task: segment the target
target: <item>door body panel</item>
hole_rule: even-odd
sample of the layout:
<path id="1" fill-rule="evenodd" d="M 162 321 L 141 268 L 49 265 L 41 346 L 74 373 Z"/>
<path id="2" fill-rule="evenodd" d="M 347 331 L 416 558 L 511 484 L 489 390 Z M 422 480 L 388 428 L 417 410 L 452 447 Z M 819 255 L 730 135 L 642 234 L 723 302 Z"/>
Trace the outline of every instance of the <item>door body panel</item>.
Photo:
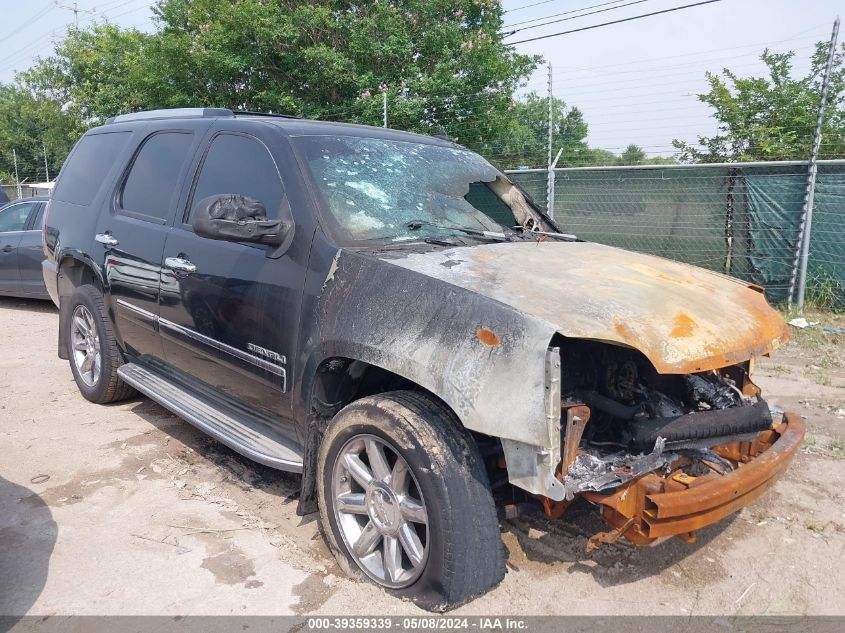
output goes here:
<path id="1" fill-rule="evenodd" d="M 102 257 L 104 274 L 110 290 L 110 303 L 119 337 L 126 352 L 135 357 L 150 356 L 163 359 L 163 351 L 157 325 L 162 259 L 165 241 L 176 214 L 181 188 L 205 129 L 198 131 L 187 130 L 178 122 L 157 121 L 155 127 L 143 126 L 137 130 L 132 142 L 138 148 L 119 179 L 112 197 L 110 212 L 101 214 L 96 229 L 93 252 Z M 138 190 L 138 179 L 156 183 L 164 176 L 151 171 L 150 165 L 161 165 L 167 163 L 169 177 L 174 183 L 172 193 L 165 195 L 139 192 L 146 207 L 127 200 L 129 189 Z M 178 150 L 166 161 L 158 161 L 155 154 L 165 139 L 178 139 Z M 145 153 L 145 147 L 149 149 L 150 155 Z"/>
<path id="2" fill-rule="evenodd" d="M 26 232 L 26 228 L 33 211 L 38 208 L 40 201 L 22 201 L 5 206 L 0 212 L 0 293 L 10 295 L 21 295 L 22 289 L 18 261 L 20 251 L 21 241 Z"/>
<path id="3" fill-rule="evenodd" d="M 109 292 L 116 328 L 127 352 L 134 356 L 150 355 L 160 358 L 163 354 L 156 326 L 158 310 L 160 264 L 167 231 L 167 226 L 151 224 L 131 217 L 110 216 L 97 227 L 97 235 L 107 235 L 118 242 L 113 245 L 95 243 L 94 249 L 101 249 L 104 264 L 103 269 Z"/>
<path id="4" fill-rule="evenodd" d="M 230 397 L 279 419 L 282 430 L 296 436 L 295 428 L 289 421 L 291 414 L 290 386 L 293 380 L 290 361 L 294 357 L 298 343 L 299 312 L 309 249 L 314 227 L 312 216 L 292 214 L 288 201 L 289 187 L 298 190 L 296 167 L 285 138 L 260 124 L 229 121 L 225 130 L 212 128 L 195 177 L 195 190 L 188 197 L 187 211 L 203 196 L 224 193 L 242 194 L 259 199 L 263 192 L 257 193 L 248 186 L 254 167 L 237 178 L 237 165 L 225 166 L 227 176 L 213 177 L 212 157 L 219 158 L 211 149 L 222 135 L 240 135 L 255 145 L 254 151 L 265 152 L 280 177 L 282 200 L 273 203 L 263 200 L 270 218 L 293 216 L 295 233 L 288 249 L 277 257 L 271 256 L 275 248 L 262 245 L 213 240 L 195 235 L 190 226 L 190 212 L 184 215 L 182 225 L 178 221 L 166 239 L 164 257 L 186 260 L 196 267 L 194 272 L 176 270 L 166 265 L 162 267 L 160 327 L 167 362 L 176 369 L 190 374 Z M 207 182 L 219 182 L 218 191 Z"/>
<path id="5" fill-rule="evenodd" d="M 20 243 L 25 231 L 13 231 L 11 232 L 0 232 L 0 294 L 9 295 L 17 295 L 21 293 L 20 277 L 18 267 L 18 256 Z"/>
<path id="6" fill-rule="evenodd" d="M 285 277 L 285 263 L 266 257 L 265 249 L 241 244 L 208 240 L 176 227 L 168 236 L 165 249 L 166 256 L 186 259 L 196 266 L 196 272 L 187 274 L 163 266 L 160 317 L 160 329 L 168 363 L 236 399 L 275 415 L 283 415 L 288 384 L 287 367 L 288 351 L 293 343 L 293 332 L 286 329 L 281 317 L 297 299 L 299 289 L 287 287 L 277 282 Z"/>
<path id="7" fill-rule="evenodd" d="M 27 230 L 23 232 L 18 248 L 18 268 L 22 295 L 38 298 L 49 299 L 44 282 L 41 264 L 44 258 L 42 240 L 42 227 L 45 202 L 40 202 L 30 215 Z"/>

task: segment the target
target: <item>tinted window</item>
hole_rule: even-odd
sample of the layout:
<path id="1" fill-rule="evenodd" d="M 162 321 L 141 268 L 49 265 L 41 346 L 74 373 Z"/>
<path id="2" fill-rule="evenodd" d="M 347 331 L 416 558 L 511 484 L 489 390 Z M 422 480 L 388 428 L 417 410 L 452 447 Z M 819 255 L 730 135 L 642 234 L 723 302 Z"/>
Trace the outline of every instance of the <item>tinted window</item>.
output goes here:
<path id="1" fill-rule="evenodd" d="M 46 203 L 41 203 L 35 214 L 33 221 L 30 225 L 30 230 L 36 230 L 40 231 L 43 227 L 43 222 Z"/>
<path id="2" fill-rule="evenodd" d="M 270 218 L 278 218 L 283 194 L 282 185 L 275 164 L 266 147 L 255 139 L 238 135 L 223 134 L 215 137 L 204 161 L 192 200 L 194 205 L 209 196 L 220 194 L 240 194 L 257 200 L 263 204 Z"/>
<path id="3" fill-rule="evenodd" d="M 120 132 L 84 136 L 71 155 L 69 161 L 62 170 L 60 179 L 56 186 L 53 199 L 79 205 L 89 204 L 103 183 L 116 158 L 127 142 L 130 132 Z"/>
<path id="4" fill-rule="evenodd" d="M 23 230 L 31 210 L 36 203 L 20 203 L 8 207 L 0 212 L 0 232 L 17 231 Z"/>
<path id="5" fill-rule="evenodd" d="M 121 197 L 121 205 L 123 209 L 164 220 L 169 216 L 173 195 L 176 190 L 181 170 L 188 156 L 193 136 L 189 133 L 167 132 L 153 135 L 143 144 L 133 163 L 124 185 Z"/>

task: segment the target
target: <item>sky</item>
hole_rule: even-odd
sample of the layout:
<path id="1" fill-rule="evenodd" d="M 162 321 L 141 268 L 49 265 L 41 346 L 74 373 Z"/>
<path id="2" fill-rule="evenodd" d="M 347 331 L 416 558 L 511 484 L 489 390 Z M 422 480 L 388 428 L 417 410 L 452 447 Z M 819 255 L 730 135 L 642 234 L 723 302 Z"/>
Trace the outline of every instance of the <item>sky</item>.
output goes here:
<path id="1" fill-rule="evenodd" d="M 843 5 L 835 0 L 722 0 L 715 3 L 633 21 L 516 45 L 520 52 L 542 55 L 552 67 L 552 94 L 581 109 L 590 128 L 589 145 L 620 153 L 630 142 L 641 146 L 650 156 L 672 156 L 672 138 L 694 141 L 699 135 L 711 135 L 716 129 L 708 107 L 698 101 L 695 95 L 706 90 L 705 71 L 728 67 L 743 75 L 761 74 L 763 67 L 758 57 L 765 47 L 778 51 L 796 50 L 795 73 L 805 73 L 814 42 L 829 40 L 834 18 Z M 697 0 L 503 0 L 505 31 L 532 26 L 548 20 L 528 21 L 568 12 L 548 19 L 566 19 L 544 27 L 525 29 L 505 39 L 511 42 L 689 4 Z M 26 69 L 37 55 L 47 55 L 74 19 L 73 11 L 56 5 L 55 0 L 0 0 L 0 83 L 12 80 L 15 72 Z M 78 0 L 80 26 L 105 19 L 121 26 L 153 31 L 151 0 Z M 533 75 L 525 89 L 547 94 L 548 72 L 544 65 Z M 73 6 L 72 0 L 59 0 L 61 6 Z"/>

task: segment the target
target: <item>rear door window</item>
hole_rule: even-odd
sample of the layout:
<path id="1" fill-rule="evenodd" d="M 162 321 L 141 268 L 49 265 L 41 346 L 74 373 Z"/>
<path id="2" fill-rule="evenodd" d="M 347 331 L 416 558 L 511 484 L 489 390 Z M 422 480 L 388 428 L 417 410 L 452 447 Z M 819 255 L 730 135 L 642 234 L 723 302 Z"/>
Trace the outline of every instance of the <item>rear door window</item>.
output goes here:
<path id="1" fill-rule="evenodd" d="M 223 133 L 214 138 L 203 163 L 192 197 L 192 208 L 208 196 L 222 194 L 237 194 L 252 198 L 262 203 L 266 210 L 268 218 L 275 219 L 280 218 L 280 208 L 283 197 L 283 189 L 279 173 L 272 157 L 266 147 L 257 139 L 239 134 Z"/>
<path id="2" fill-rule="evenodd" d="M 45 213 L 46 203 L 42 202 L 34 212 L 29 224 L 28 230 L 34 230 L 41 231 L 43 227 L 44 211 Z"/>
<path id="3" fill-rule="evenodd" d="M 182 170 L 189 156 L 193 139 L 191 132 L 162 132 L 152 135 L 144 142 L 133 161 L 120 196 L 120 206 L 122 210 L 141 215 L 163 223 L 166 219 L 170 217 Z"/>
<path id="4" fill-rule="evenodd" d="M 53 195 L 55 200 L 83 206 L 90 204 L 102 185 L 121 151 L 129 139 L 131 132 L 115 132 L 109 133 L 87 135 L 80 140 L 63 169 Z"/>
<path id="5" fill-rule="evenodd" d="M 23 231 L 32 208 L 38 203 L 31 202 L 21 203 L 10 206 L 0 212 L 0 232 Z"/>

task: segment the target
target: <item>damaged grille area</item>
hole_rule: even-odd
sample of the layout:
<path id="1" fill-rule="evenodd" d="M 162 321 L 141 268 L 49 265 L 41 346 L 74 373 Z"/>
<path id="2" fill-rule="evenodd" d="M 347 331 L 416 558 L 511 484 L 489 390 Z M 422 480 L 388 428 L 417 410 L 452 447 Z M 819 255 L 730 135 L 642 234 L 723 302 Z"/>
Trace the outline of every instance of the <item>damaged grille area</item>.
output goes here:
<path id="1" fill-rule="evenodd" d="M 564 409 L 589 407 L 589 423 L 580 423 L 582 433 L 577 437 L 565 433 L 565 442 L 577 442 L 577 446 L 564 447 L 564 462 L 561 467 L 567 499 L 583 492 L 610 490 L 653 471 L 664 469 L 667 476 L 678 463 L 683 463 L 683 471 L 691 475 L 712 472 L 724 474 L 734 467 L 709 449 L 729 443 L 749 441 L 773 426 L 768 404 L 759 397 L 759 390 L 751 382 L 745 366 L 736 365 L 722 370 L 683 375 L 658 374 L 649 361 L 636 350 L 589 341 L 566 341 L 561 346 L 561 401 Z M 565 424 L 572 426 L 571 414 Z"/>

